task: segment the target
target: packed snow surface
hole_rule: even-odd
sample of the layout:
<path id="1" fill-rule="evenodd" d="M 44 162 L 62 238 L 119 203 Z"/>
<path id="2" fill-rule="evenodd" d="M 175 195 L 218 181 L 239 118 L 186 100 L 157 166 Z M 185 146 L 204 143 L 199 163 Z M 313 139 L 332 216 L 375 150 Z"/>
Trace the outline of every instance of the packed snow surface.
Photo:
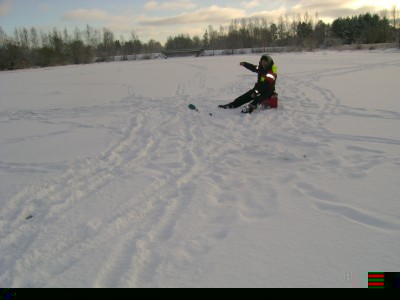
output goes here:
<path id="1" fill-rule="evenodd" d="M 7 287 L 304 287 L 366 287 L 365 274 L 372 271 L 400 271 L 400 104 L 399 100 L 400 52 L 378 51 L 296 53 L 270 54 L 278 67 L 279 108 L 242 116 L 240 109 L 230 110 L 217 109 L 218 105 L 230 102 L 254 86 L 257 75 L 238 65 L 243 60 L 257 65 L 260 55 L 256 54 L 108 63 L 5 72 L 0 73 L 0 286 Z M 199 112 L 188 109 L 190 103 L 197 106 Z"/>

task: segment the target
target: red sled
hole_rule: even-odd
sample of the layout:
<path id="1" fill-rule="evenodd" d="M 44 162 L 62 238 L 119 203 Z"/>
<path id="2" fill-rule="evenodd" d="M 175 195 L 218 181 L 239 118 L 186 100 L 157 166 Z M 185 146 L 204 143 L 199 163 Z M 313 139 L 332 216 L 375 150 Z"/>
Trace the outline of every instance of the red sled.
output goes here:
<path id="1" fill-rule="evenodd" d="M 278 94 L 276 93 L 274 93 L 271 97 L 264 100 L 260 103 L 262 107 L 266 109 L 273 108 L 277 108 L 278 106 Z"/>

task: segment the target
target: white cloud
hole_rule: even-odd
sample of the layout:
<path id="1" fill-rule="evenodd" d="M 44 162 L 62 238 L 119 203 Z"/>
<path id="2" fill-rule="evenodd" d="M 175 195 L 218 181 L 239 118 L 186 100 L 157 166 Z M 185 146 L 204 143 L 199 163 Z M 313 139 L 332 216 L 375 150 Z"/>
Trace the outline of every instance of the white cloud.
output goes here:
<path id="1" fill-rule="evenodd" d="M 11 10 L 12 5 L 12 1 L 10 0 L 0 0 L 0 16 L 4 16 L 8 14 Z"/>
<path id="2" fill-rule="evenodd" d="M 65 14 L 63 18 L 67 20 L 89 20 L 102 21 L 110 19 L 110 16 L 106 11 L 97 9 L 89 9 L 91 10 L 83 9 L 76 9 Z"/>
<path id="3" fill-rule="evenodd" d="M 91 21 L 95 21 L 124 22 L 128 22 L 132 19 L 131 18 L 127 16 L 110 15 L 107 11 L 96 9 L 77 9 L 64 14 L 63 19 L 68 20 Z"/>
<path id="4" fill-rule="evenodd" d="M 309 17 L 316 19 L 316 13 L 318 13 L 318 20 L 322 20 L 325 22 L 330 22 L 339 17 L 346 17 L 368 12 L 372 13 L 376 13 L 388 6 L 392 2 L 397 0 L 326 0 L 322 1 L 318 0 L 259 0 L 259 4 L 260 11 L 253 13 L 247 17 L 263 17 L 270 21 L 276 22 L 279 18 L 288 16 L 290 19 L 298 16 L 302 17 L 307 13 Z M 375 6 L 371 6 L 371 4 L 376 4 Z M 270 6 L 266 4 L 272 4 Z"/>
<path id="5" fill-rule="evenodd" d="M 147 10 L 162 10 L 183 9 L 193 9 L 197 6 L 190 0 L 182 0 L 170 1 L 162 3 L 157 2 L 159 1 L 151 0 L 146 3 L 144 7 Z"/>
<path id="6" fill-rule="evenodd" d="M 246 12 L 243 10 L 231 8 L 224 8 L 214 5 L 206 8 L 202 8 L 192 12 L 186 12 L 178 15 L 166 17 L 147 18 L 143 18 L 139 23 L 145 25 L 159 26 L 168 25 L 190 24 L 205 23 L 213 23 L 217 22 L 221 24 L 234 19 L 246 17 Z"/>
<path id="7" fill-rule="evenodd" d="M 261 0 L 252 0 L 250 1 L 244 1 L 242 2 L 242 6 L 247 9 L 249 9 L 260 6 L 261 2 Z"/>

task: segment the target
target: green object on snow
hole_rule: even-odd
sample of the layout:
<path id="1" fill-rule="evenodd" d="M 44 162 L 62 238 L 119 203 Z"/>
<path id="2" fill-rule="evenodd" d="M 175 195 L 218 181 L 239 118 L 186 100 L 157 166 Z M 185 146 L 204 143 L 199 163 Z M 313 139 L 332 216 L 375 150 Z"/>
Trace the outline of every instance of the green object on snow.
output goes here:
<path id="1" fill-rule="evenodd" d="M 198 112 L 199 112 L 199 111 L 195 105 L 191 104 L 189 104 L 188 107 L 189 109 L 194 110 Z"/>

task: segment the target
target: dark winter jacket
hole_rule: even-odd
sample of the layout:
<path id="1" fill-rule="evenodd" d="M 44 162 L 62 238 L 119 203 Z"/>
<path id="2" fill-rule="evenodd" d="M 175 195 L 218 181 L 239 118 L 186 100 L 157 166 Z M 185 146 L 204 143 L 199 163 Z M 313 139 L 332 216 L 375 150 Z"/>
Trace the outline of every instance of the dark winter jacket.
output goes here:
<path id="1" fill-rule="evenodd" d="M 266 94 L 269 97 L 275 90 L 276 75 L 272 70 L 273 61 L 271 61 L 266 68 L 263 69 L 261 63 L 257 66 L 246 62 L 243 63 L 243 66 L 249 70 L 258 74 L 258 79 L 253 89 L 254 92 L 257 96 Z"/>

